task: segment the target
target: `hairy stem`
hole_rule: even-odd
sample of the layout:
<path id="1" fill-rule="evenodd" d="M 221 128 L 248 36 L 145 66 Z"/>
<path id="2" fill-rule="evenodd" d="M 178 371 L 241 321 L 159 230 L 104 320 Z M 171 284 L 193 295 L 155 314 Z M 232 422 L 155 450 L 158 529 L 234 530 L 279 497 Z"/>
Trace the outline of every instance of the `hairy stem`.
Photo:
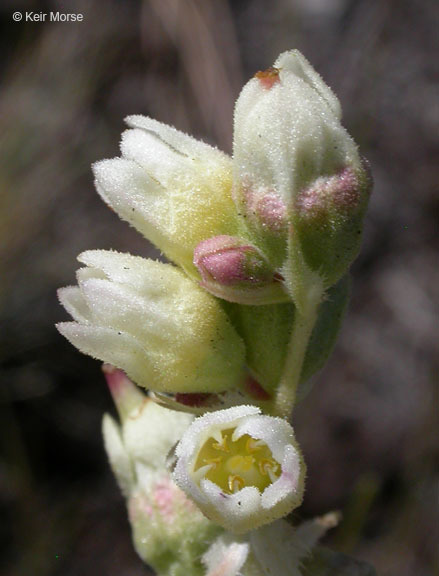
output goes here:
<path id="1" fill-rule="evenodd" d="M 319 306 L 323 295 L 323 291 L 320 285 L 311 285 L 305 297 L 303 306 L 300 311 L 297 309 L 293 325 L 283 372 L 276 393 L 272 408 L 272 413 L 281 417 L 289 419 L 295 403 L 297 390 L 299 384 L 304 360 L 309 341 L 311 335 L 317 319 Z"/>

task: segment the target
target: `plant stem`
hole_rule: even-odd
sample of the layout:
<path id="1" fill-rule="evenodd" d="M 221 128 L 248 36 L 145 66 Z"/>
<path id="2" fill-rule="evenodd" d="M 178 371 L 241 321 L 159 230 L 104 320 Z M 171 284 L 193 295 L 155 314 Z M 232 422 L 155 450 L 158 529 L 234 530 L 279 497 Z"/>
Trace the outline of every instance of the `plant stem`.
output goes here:
<path id="1" fill-rule="evenodd" d="M 299 384 L 304 360 L 310 337 L 317 319 L 319 306 L 322 299 L 323 291 L 321 285 L 311 285 L 307 292 L 302 310 L 296 309 L 296 313 L 289 343 L 283 372 L 276 393 L 272 409 L 273 414 L 289 419 L 295 403 L 297 390 Z"/>

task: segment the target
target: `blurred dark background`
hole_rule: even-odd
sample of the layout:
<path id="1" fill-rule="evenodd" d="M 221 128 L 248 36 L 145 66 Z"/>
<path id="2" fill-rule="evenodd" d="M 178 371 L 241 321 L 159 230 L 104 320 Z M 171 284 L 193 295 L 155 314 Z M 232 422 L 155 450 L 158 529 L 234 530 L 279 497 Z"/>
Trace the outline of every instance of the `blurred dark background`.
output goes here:
<path id="1" fill-rule="evenodd" d="M 344 108 L 344 123 L 372 165 L 375 187 L 366 224 L 363 250 L 353 269 L 353 298 L 335 353 L 315 382 L 313 391 L 297 410 L 295 427 L 309 467 L 308 487 L 301 517 L 342 509 L 345 520 L 326 542 L 375 565 L 379 575 L 428 576 L 438 573 L 438 405 L 437 292 L 438 284 L 439 132 L 438 52 L 439 6 L 436 0 L 267 0 L 23 1 L 0 2 L 0 157 L 0 325 L 1 385 L 0 536 L 3 574 L 32 576 L 73 575 L 142 576 L 150 573 L 133 552 L 124 504 L 107 465 L 100 432 L 102 413 L 113 410 L 98 363 L 80 354 L 55 331 L 54 323 L 67 318 L 56 299 L 56 287 L 74 283 L 77 253 L 89 248 L 110 248 L 149 256 L 153 248 L 108 210 L 94 191 L 90 163 L 116 154 L 125 115 L 141 112 L 231 151 L 233 104 L 244 82 L 258 70 L 268 68 L 282 50 L 299 47 L 338 95 Z M 83 23 L 13 22 L 13 11 L 83 13 Z"/>

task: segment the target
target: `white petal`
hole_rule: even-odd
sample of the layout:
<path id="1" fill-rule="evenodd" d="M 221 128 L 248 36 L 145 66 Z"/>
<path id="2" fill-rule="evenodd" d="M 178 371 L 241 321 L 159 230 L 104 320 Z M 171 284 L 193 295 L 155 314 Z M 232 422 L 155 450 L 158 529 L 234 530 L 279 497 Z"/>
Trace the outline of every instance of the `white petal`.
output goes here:
<path id="1" fill-rule="evenodd" d="M 171 176 L 178 172 L 187 172 L 193 160 L 185 154 L 180 152 L 162 140 L 158 134 L 138 129 L 131 129 L 126 131 L 122 134 L 121 151 L 124 158 L 134 161 L 148 173 L 153 178 L 167 188 Z"/>
<path id="2" fill-rule="evenodd" d="M 238 576 L 248 557 L 250 549 L 248 542 L 236 542 L 226 536 L 222 536 L 215 540 L 212 544 L 202 558 L 203 563 L 207 569 L 206 576 Z"/>
<path id="3" fill-rule="evenodd" d="M 288 422 L 282 419 L 263 415 L 244 418 L 236 429 L 233 435 L 233 439 L 238 438 L 247 433 L 254 438 L 263 440 L 269 447 L 274 457 L 278 462 L 282 462 L 284 456 L 285 446 L 294 442 L 294 434 L 292 429 Z"/>
<path id="4" fill-rule="evenodd" d="M 142 296 L 125 284 L 121 284 L 102 279 L 91 279 L 81 283 L 81 290 L 93 317 L 94 323 L 98 326 L 105 326 L 117 331 L 122 331 L 132 335 L 150 348 L 169 345 L 166 336 L 166 332 L 175 329 L 175 320 L 169 310 L 157 303 Z"/>
<path id="5" fill-rule="evenodd" d="M 203 495 L 207 500 L 206 506 L 203 510 L 210 520 L 237 534 L 248 532 L 265 521 L 272 519 L 270 515 L 264 513 L 261 509 L 261 495 L 258 489 L 253 486 L 248 486 L 233 494 L 226 494 L 214 483 L 207 479 L 203 479 L 200 484 L 200 488 Z M 191 493 L 191 497 L 197 502 L 197 500 Z"/>
<path id="6" fill-rule="evenodd" d="M 214 412 L 196 419 L 185 433 L 176 449 L 177 463 L 174 470 L 174 478 L 177 484 L 197 503 L 208 518 L 235 533 L 243 533 L 287 514 L 301 503 L 303 492 L 303 479 L 305 472 L 305 467 L 298 451 L 293 444 L 294 435 L 290 426 L 286 421 L 276 418 L 259 415 L 260 410 L 253 406 L 240 406 Z M 261 493 L 255 486 L 247 486 L 233 494 L 224 493 L 218 485 L 204 477 L 200 480 L 193 471 L 200 450 L 208 438 L 215 437 L 221 430 L 234 428 L 233 441 L 246 433 L 265 442 L 267 437 L 274 451 L 274 456 L 281 465 L 281 476 Z"/>
<path id="7" fill-rule="evenodd" d="M 301 188 L 318 175 L 333 171 L 337 167 L 348 165 L 360 166 L 356 145 L 339 122 L 339 110 L 335 97 L 302 56 L 297 53 L 285 53 L 278 62 L 282 64 L 279 79 L 268 89 L 264 88 L 257 77 L 250 80 L 241 92 L 235 108 L 234 153 L 235 178 L 239 182 L 246 182 L 255 189 L 264 188 L 276 191 L 288 207 Z"/>
<path id="8" fill-rule="evenodd" d="M 215 430 L 220 430 L 226 428 L 225 424 L 233 428 L 234 423 L 238 424 L 240 418 L 256 414 L 260 414 L 260 410 L 257 406 L 243 405 L 234 407 L 224 410 L 220 410 L 206 414 L 196 419 L 179 444 L 176 451 L 177 456 L 181 456 L 195 460 L 197 455 L 198 450 L 210 436 L 214 434 Z"/>
<path id="9" fill-rule="evenodd" d="M 300 455 L 294 446 L 288 444 L 284 449 L 285 455 L 281 463 L 282 473 L 278 480 L 266 488 L 262 495 L 261 503 L 264 508 L 269 509 L 277 509 L 275 510 L 285 509 L 284 515 L 290 510 L 300 505 L 303 497 L 304 484 L 303 480 L 305 473 L 305 465 Z"/>
<path id="10" fill-rule="evenodd" d="M 75 346 L 82 352 L 100 360 L 119 367 L 127 373 L 129 377 L 140 385 L 147 388 L 153 376 L 154 368 L 151 364 L 144 350 L 133 336 L 104 327 L 82 325 L 75 322 L 57 323 L 58 330 Z"/>
<path id="11" fill-rule="evenodd" d="M 70 286 L 68 287 L 60 288 L 57 293 L 59 300 L 66 310 L 77 322 L 84 323 L 89 323 L 91 320 L 90 310 L 78 286 Z"/>
<path id="12" fill-rule="evenodd" d="M 124 253 L 102 250 L 92 250 L 81 253 L 78 257 L 79 261 L 94 269 L 98 269 L 103 272 L 103 276 L 115 282 L 127 285 L 149 298 L 159 294 L 167 293 L 173 290 L 179 292 L 181 282 L 190 282 L 180 270 L 171 265 Z"/>
<path id="13" fill-rule="evenodd" d="M 82 283 L 91 279 L 105 279 L 106 276 L 104 272 L 96 268 L 85 267 L 79 268 L 76 272 L 76 277 L 79 287 L 81 287 Z"/>
<path id="14" fill-rule="evenodd" d="M 326 102 L 338 119 L 340 119 L 342 114 L 340 102 L 335 94 L 301 53 L 297 49 L 280 54 L 273 66 L 280 70 L 281 79 L 286 72 L 291 73 L 300 78 L 310 85 Z"/>
<path id="15" fill-rule="evenodd" d="M 215 155 L 221 160 L 226 156 L 223 152 L 172 127 L 145 116 L 137 115 L 127 116 L 125 120 L 129 127 L 142 129 L 156 134 L 163 141 L 181 153 L 193 158 L 198 156 Z"/>
<path id="16" fill-rule="evenodd" d="M 95 163 L 93 167 L 96 188 L 103 200 L 113 208 L 119 216 L 128 222 L 149 239 L 153 242 L 159 243 L 163 238 L 162 231 L 170 226 L 169 200 L 166 190 L 141 167 L 135 162 L 121 158 L 116 158 L 111 160 L 105 160 Z"/>
<path id="17" fill-rule="evenodd" d="M 132 458 L 150 467 L 161 469 L 166 468 L 166 458 L 168 453 L 179 440 L 192 421 L 194 416 L 184 413 L 177 413 L 157 405 L 154 401 L 148 400 L 143 406 L 140 412 L 125 421 L 123 431 L 124 443 Z"/>

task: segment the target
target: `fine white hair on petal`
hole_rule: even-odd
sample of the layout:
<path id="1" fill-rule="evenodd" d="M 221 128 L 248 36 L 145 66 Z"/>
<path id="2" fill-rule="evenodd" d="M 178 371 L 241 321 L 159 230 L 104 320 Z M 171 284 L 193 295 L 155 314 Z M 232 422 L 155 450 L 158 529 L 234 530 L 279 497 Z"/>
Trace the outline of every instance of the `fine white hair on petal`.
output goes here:
<path id="1" fill-rule="evenodd" d="M 78 256 L 78 260 L 88 266 L 102 271 L 107 278 L 116 282 L 127 284 L 138 290 L 144 290 L 154 284 L 154 279 L 150 279 L 158 272 L 177 275 L 182 274 L 176 268 L 169 264 L 165 264 L 124 253 L 120 253 L 115 251 L 101 250 L 90 250 L 82 253 Z"/>
<path id="2" fill-rule="evenodd" d="M 244 566 L 250 551 L 250 546 L 248 542 L 236 542 L 226 535 L 224 535 L 215 540 L 203 556 L 202 561 L 206 567 L 207 571 L 205 576 L 239 576 L 241 570 Z"/>
<path id="3" fill-rule="evenodd" d="M 185 413 L 178 413 L 159 406 L 153 400 L 149 400 L 142 405 L 140 412 L 125 420 L 123 428 L 123 441 L 132 458 L 140 462 L 147 467 L 165 468 L 167 455 L 193 420 L 193 415 Z"/>
<path id="4" fill-rule="evenodd" d="M 285 73 L 292 73 L 298 78 L 300 78 L 309 84 L 314 89 L 318 92 L 320 96 L 324 99 L 339 120 L 342 114 L 340 102 L 335 94 L 311 65 L 305 57 L 297 50 L 292 50 L 280 54 L 273 66 L 280 70 L 281 80 Z"/>
<path id="5" fill-rule="evenodd" d="M 92 279 L 82 283 L 81 288 L 82 293 L 92 314 L 95 324 L 126 332 L 143 341 L 148 338 L 158 339 L 162 345 L 167 345 L 163 334 L 164 330 L 172 330 L 174 320 L 153 301 L 141 295 L 126 285 L 117 283 L 102 279 Z M 139 323 L 139 315 L 144 319 Z"/>
<path id="6" fill-rule="evenodd" d="M 143 387 L 148 387 L 151 380 L 151 373 L 153 369 L 143 348 L 132 335 L 105 327 L 93 325 L 85 325 L 74 322 L 63 322 L 57 324 L 57 329 L 75 346 L 82 352 L 102 361 L 120 367 L 135 381 Z"/>
<path id="7" fill-rule="evenodd" d="M 81 351 L 124 370 L 132 380 L 144 387 L 167 392 L 195 392 L 202 391 L 221 392 L 237 385 L 242 377 L 244 358 L 244 345 L 224 311 L 214 298 L 175 266 L 138 257 L 105 250 L 94 250 L 80 254 L 78 260 L 87 265 L 77 271 L 78 287 L 68 287 L 60 291 L 59 298 L 76 322 L 59 324 L 59 331 Z"/>
<path id="8" fill-rule="evenodd" d="M 134 161 L 143 168 L 155 179 L 166 188 L 176 172 L 185 172 L 189 169 L 192 173 L 191 163 L 193 159 L 178 151 L 162 140 L 157 134 L 143 130 L 137 129 L 129 129 L 122 133 L 121 147 L 121 151 L 124 158 Z"/>
<path id="9" fill-rule="evenodd" d="M 177 462 L 174 471 L 174 480 L 200 507 L 207 517 L 234 533 L 243 533 L 285 515 L 300 504 L 303 494 L 305 467 L 295 443 L 294 434 L 290 425 L 282 419 L 261 415 L 258 408 L 251 406 L 239 406 L 207 414 L 196 419 L 183 436 L 176 449 Z M 280 467 L 280 476 L 261 492 L 256 486 L 246 486 L 234 493 L 227 493 L 213 481 L 205 477 L 207 470 L 199 477 L 194 471 L 200 450 L 209 438 L 221 440 L 222 431 L 233 428 L 232 442 L 245 435 L 264 441 Z"/>
<path id="10" fill-rule="evenodd" d="M 211 155 L 215 155 L 220 159 L 227 156 L 218 149 L 192 137 L 178 130 L 173 127 L 160 122 L 151 118 L 140 115 L 130 115 L 125 120 L 129 128 L 136 128 L 141 129 L 155 133 L 165 142 L 180 152 L 192 157 Z"/>
<path id="11" fill-rule="evenodd" d="M 263 507 L 267 509 L 272 508 L 286 499 L 293 502 L 300 504 L 303 493 L 303 479 L 304 464 L 298 452 L 295 447 L 291 445 L 286 445 L 284 451 L 284 456 L 281 463 L 282 470 L 281 477 L 265 489 L 261 496 L 261 503 Z"/>
<path id="12" fill-rule="evenodd" d="M 258 489 L 253 486 L 249 486 L 245 487 L 233 494 L 224 494 L 216 484 L 207 479 L 203 479 L 200 484 L 201 489 L 207 500 L 206 510 L 208 510 L 208 517 L 214 522 L 219 524 L 234 533 L 244 533 L 252 529 L 259 524 L 261 517 L 261 495 Z M 264 522 L 266 517 L 264 513 Z"/>
<path id="13" fill-rule="evenodd" d="M 187 433 L 177 447 L 176 454 L 178 457 L 187 455 L 191 453 L 204 443 L 207 439 L 216 429 L 221 430 L 226 424 L 232 426 L 244 417 L 256 414 L 260 414 L 260 408 L 249 405 L 243 405 L 241 406 L 235 406 L 225 410 L 220 410 L 206 414 L 195 419 Z"/>
<path id="14" fill-rule="evenodd" d="M 109 160 L 103 160 L 95 163 L 92 168 L 95 176 L 95 185 L 98 192 L 104 201 L 115 210 L 120 217 L 128 222 L 144 235 L 154 241 L 159 241 L 159 230 L 170 226 L 169 203 L 169 198 L 164 188 L 141 167 L 135 162 L 121 157 Z"/>
<path id="15" fill-rule="evenodd" d="M 284 419 L 261 415 L 257 415 L 259 416 L 246 418 L 237 427 L 233 435 L 233 439 L 237 439 L 245 434 L 247 434 L 255 438 L 263 440 L 269 447 L 275 459 L 281 462 L 284 456 L 285 445 L 294 441 L 294 434 L 290 425 Z"/>
<path id="16" fill-rule="evenodd" d="M 263 85 L 259 77 L 251 79 L 242 90 L 235 107 L 234 126 L 234 159 L 235 181 L 255 189 L 267 188 L 275 191 L 287 206 L 291 206 L 302 187 L 315 177 L 327 172 L 331 173 L 336 167 L 348 165 L 359 168 L 360 160 L 355 143 L 340 123 L 340 107 L 336 97 L 302 55 L 296 51 L 283 53 L 274 65 L 281 70 L 269 87 Z"/>
<path id="17" fill-rule="evenodd" d="M 59 301 L 76 322 L 87 324 L 92 320 L 90 310 L 85 300 L 79 287 L 77 286 L 70 286 L 58 289 L 57 293 Z"/>

